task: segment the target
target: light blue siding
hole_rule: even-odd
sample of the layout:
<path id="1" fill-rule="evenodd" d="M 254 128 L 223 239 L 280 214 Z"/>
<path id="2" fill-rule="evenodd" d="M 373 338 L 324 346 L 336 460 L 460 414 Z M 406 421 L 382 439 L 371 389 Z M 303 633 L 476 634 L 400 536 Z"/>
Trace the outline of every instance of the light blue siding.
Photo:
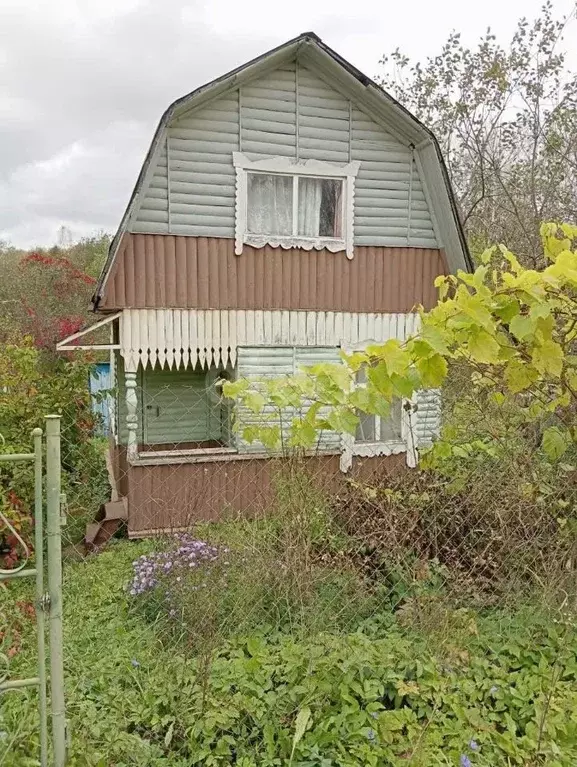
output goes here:
<path id="1" fill-rule="evenodd" d="M 207 381 L 207 370 L 188 368 L 175 369 L 139 368 L 137 379 L 138 420 L 137 439 L 138 443 L 176 446 L 180 443 L 219 440 L 227 441 L 229 434 L 229 418 L 227 406 L 217 401 L 211 394 Z M 118 372 L 118 431 L 121 444 L 126 444 L 127 439 L 124 376 L 122 361 L 119 357 Z"/>
<path id="2" fill-rule="evenodd" d="M 292 347 L 286 346 L 268 347 L 257 346 L 253 347 L 239 347 L 237 356 L 238 376 L 254 382 L 301 373 L 303 368 L 321 363 L 339 363 L 341 360 L 339 347 Z M 239 452 L 250 452 L 259 453 L 266 452 L 265 448 L 258 440 L 251 443 L 244 441 L 238 432 L 247 427 L 279 426 L 283 435 L 283 446 L 287 445 L 288 431 L 293 420 L 305 414 L 311 403 L 304 401 L 301 409 L 283 408 L 282 412 L 272 405 L 266 404 L 259 413 L 253 413 L 249 408 L 237 407 L 235 415 L 237 438 L 237 445 Z M 325 450 L 338 450 L 340 446 L 340 435 L 327 431 L 319 434 L 318 449 Z"/>
<path id="3" fill-rule="evenodd" d="M 131 231 L 181 234 L 197 236 L 234 237 L 235 203 L 235 172 L 232 162 L 232 151 L 241 151 L 252 159 L 280 156 L 300 160 L 314 159 L 343 164 L 355 159 L 361 163 L 355 186 L 355 245 L 437 247 L 432 218 L 417 166 L 410 149 L 326 80 L 297 61 L 279 68 L 173 120 L 159 146 L 131 224 Z"/>
<path id="4" fill-rule="evenodd" d="M 159 147 L 155 164 L 151 169 L 149 182 L 142 191 L 135 211 L 134 230 L 146 233 L 168 233 L 169 229 L 168 200 L 167 140 L 165 136 Z"/>
<path id="5" fill-rule="evenodd" d="M 274 71 L 254 83 L 243 86 L 240 93 L 241 119 L 240 147 L 242 152 L 254 159 L 266 156 L 281 156 L 295 159 L 297 155 L 296 142 L 296 89 L 295 85 L 296 69 L 294 64 L 285 68 Z"/>
<path id="6" fill-rule="evenodd" d="M 113 396 L 112 394 L 113 384 L 109 362 L 103 363 L 97 363 L 91 370 L 89 381 L 89 389 L 92 396 L 92 409 L 98 419 L 97 433 L 105 435 L 109 435 L 111 431 L 111 415 L 113 415 Z"/>

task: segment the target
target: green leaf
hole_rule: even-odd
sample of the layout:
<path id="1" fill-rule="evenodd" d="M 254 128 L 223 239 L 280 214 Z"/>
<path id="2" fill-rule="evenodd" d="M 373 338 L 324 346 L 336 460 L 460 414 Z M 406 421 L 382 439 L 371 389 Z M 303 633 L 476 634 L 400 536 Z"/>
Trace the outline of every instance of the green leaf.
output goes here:
<path id="1" fill-rule="evenodd" d="M 404 374 L 408 368 L 410 360 L 406 350 L 401 348 L 400 342 L 396 339 L 390 339 L 384 344 L 368 346 L 367 351 L 368 354 L 377 358 L 383 362 L 389 375 L 396 374 Z"/>
<path id="2" fill-rule="evenodd" d="M 424 359 L 417 360 L 417 368 L 421 376 L 422 384 L 425 388 L 435 388 L 441 386 L 447 376 L 448 366 L 447 361 L 438 353 Z"/>
<path id="3" fill-rule="evenodd" d="M 488 364 L 497 364 L 499 361 L 500 346 L 494 337 L 488 332 L 481 328 L 473 328 L 469 335 L 467 343 L 468 350 L 472 358 L 478 362 Z"/>
<path id="4" fill-rule="evenodd" d="M 515 394 L 525 390 L 531 386 L 538 378 L 538 372 L 532 366 L 517 359 L 513 359 L 507 365 L 505 369 L 505 381 L 510 391 Z"/>
<path id="5" fill-rule="evenodd" d="M 164 740 L 165 747 L 168 747 L 172 741 L 174 729 L 174 722 L 175 721 L 171 722 L 169 727 L 165 735 Z"/>
<path id="6" fill-rule="evenodd" d="M 291 425 L 289 443 L 291 446 L 300 447 L 310 447 L 317 441 L 317 430 L 314 424 L 304 419 L 300 420 L 296 419 Z"/>
<path id="7" fill-rule="evenodd" d="M 350 410 L 343 408 L 335 408 L 327 417 L 327 423 L 329 424 L 330 428 L 339 433 L 347 433 L 354 434 L 358 424 L 358 417 Z"/>
<path id="8" fill-rule="evenodd" d="M 551 340 L 546 340 L 541 345 L 534 347 L 532 355 L 532 360 L 535 367 L 538 371 L 544 374 L 548 373 L 556 377 L 560 377 L 563 367 L 563 351 L 561 346 L 557 343 Z"/>
<path id="9" fill-rule="evenodd" d="M 247 392 L 243 397 L 243 401 L 246 407 L 247 407 L 255 413 L 258 413 L 262 411 L 266 402 L 265 398 L 262 394 L 258 392 L 253 391 L 251 392 Z"/>
<path id="10" fill-rule="evenodd" d="M 445 337 L 440 329 L 428 323 L 424 322 L 420 335 L 422 340 L 427 342 L 431 349 L 440 354 L 447 355 L 449 351 Z"/>
<path id="11" fill-rule="evenodd" d="M 375 389 L 378 392 L 386 398 L 390 399 L 393 393 L 393 385 L 385 363 L 380 362 L 376 365 L 372 366 L 367 369 L 367 375 L 368 379 Z"/>
<path id="12" fill-rule="evenodd" d="M 524 315 L 515 315 L 512 319 L 509 325 L 509 330 L 517 339 L 521 341 L 529 337 L 533 334 L 535 325 L 531 317 Z"/>
<path id="13" fill-rule="evenodd" d="M 293 738 L 290 762 L 292 764 L 296 747 L 304 735 L 304 734 L 311 719 L 311 709 L 307 706 L 300 709 L 296 717 L 295 730 Z"/>
<path id="14" fill-rule="evenodd" d="M 551 460 L 557 460 L 562 457 L 567 450 L 570 442 L 567 432 L 553 425 L 544 431 L 542 441 L 542 447 L 547 456 Z"/>

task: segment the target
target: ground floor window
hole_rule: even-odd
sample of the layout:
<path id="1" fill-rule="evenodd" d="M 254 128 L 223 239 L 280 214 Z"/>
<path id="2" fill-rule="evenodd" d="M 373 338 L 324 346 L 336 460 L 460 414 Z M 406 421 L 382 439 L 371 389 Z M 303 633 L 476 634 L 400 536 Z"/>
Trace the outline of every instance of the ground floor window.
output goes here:
<path id="1" fill-rule="evenodd" d="M 355 443 L 362 444 L 396 443 L 403 441 L 402 426 L 402 403 L 401 399 L 395 399 L 391 404 L 389 416 L 385 417 L 362 412 L 357 413 L 359 420 L 355 436 Z M 362 367 L 357 374 L 357 386 L 365 386 L 367 381 L 366 369 Z"/>

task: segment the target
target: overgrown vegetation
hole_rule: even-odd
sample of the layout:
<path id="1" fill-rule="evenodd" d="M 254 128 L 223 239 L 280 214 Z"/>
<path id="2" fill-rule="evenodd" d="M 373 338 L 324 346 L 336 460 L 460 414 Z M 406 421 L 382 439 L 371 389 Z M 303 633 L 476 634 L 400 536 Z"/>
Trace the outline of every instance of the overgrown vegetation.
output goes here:
<path id="1" fill-rule="evenodd" d="M 38 348 L 50 359 L 55 359 L 55 346 L 58 341 L 75 332 L 88 323 L 90 308 L 90 299 L 96 283 L 96 279 L 105 260 L 110 240 L 108 235 L 101 234 L 69 246 L 24 251 L 0 244 L 0 259 L 2 266 L 3 276 L 0 286 L 0 342 L 17 342 L 25 336 L 30 336 Z"/>
<path id="2" fill-rule="evenodd" d="M 288 633 L 255 631 L 219 642 L 208 668 L 200 655 L 187 651 L 186 643 L 159 642 L 157 623 L 143 619 L 127 589 L 132 577 L 134 556 L 149 553 L 157 544 L 150 541 L 139 544 L 121 542 L 86 562 L 68 563 L 65 572 L 65 623 L 67 699 L 71 731 L 71 766 L 76 767 L 103 765 L 242 765 L 246 767 L 289 764 L 294 745 L 293 767 L 309 765 L 460 765 L 466 756 L 474 766 L 547 764 L 568 767 L 577 759 L 577 730 L 573 714 L 577 700 L 576 640 L 573 625 L 562 619 L 553 623 L 550 614 L 520 605 L 514 612 L 494 610 L 486 614 L 460 613 L 425 634 L 390 615 L 361 622 L 356 631 L 341 634 L 321 632 L 302 639 Z M 4 699 L 0 717 L 1 742 L 5 763 L 15 767 L 30 765 L 38 749 L 33 693 L 13 693 Z M 31 618 L 23 616 L 19 652 L 12 660 L 23 673 L 32 671 L 33 636 Z"/>
<path id="3" fill-rule="evenodd" d="M 74 538 L 88 518 L 107 497 L 109 490 L 102 440 L 95 436 L 96 423 L 88 388 L 89 364 L 77 358 L 55 361 L 48 360 L 28 336 L 17 343 L 6 343 L 1 346 L 0 365 L 0 453 L 30 452 L 32 448 L 31 431 L 37 427 L 42 427 L 45 414 L 56 413 L 61 415 L 63 480 L 63 491 L 67 494 Z M 0 510 L 23 536 L 32 550 L 31 534 L 33 521 L 34 489 L 33 467 L 28 463 L 1 463 L 0 468 Z M 3 524 L 0 528 L 0 566 L 15 565 L 22 553 L 19 543 Z"/>
<path id="4" fill-rule="evenodd" d="M 92 359 L 87 356 L 56 354 L 56 342 L 80 329 L 88 320 L 91 293 L 105 258 L 110 237 L 99 235 L 68 246 L 23 251 L 0 243 L 2 278 L 0 282 L 0 452 L 31 452 L 31 430 L 43 426 L 43 416 L 52 413 L 62 414 L 63 489 L 67 495 L 70 512 L 70 538 L 75 542 L 82 537 L 85 525 L 108 495 L 108 481 L 104 459 L 104 446 L 96 436 L 97 426 L 88 391 L 88 383 Z M 0 510 L 32 549 L 33 476 L 30 464 L 2 464 L 0 470 Z M 17 563 L 22 552 L 16 538 L 0 521 L 0 566 Z"/>

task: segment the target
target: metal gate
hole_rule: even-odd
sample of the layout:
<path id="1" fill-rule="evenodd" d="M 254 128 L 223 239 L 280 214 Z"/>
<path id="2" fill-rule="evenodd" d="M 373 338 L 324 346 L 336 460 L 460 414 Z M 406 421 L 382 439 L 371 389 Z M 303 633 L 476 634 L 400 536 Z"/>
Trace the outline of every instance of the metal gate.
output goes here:
<path id="1" fill-rule="evenodd" d="M 60 445 L 60 416 L 46 416 L 45 458 L 46 478 L 45 494 L 46 502 L 46 551 L 47 591 L 45 587 L 44 543 L 43 460 L 43 432 L 39 427 L 32 432 L 34 448 L 33 453 L 11 454 L 0 454 L 0 463 L 17 462 L 28 462 L 34 464 L 34 546 L 35 562 L 30 566 L 31 553 L 25 542 L 5 516 L 0 511 L 0 521 L 19 540 L 24 552 L 24 561 L 16 568 L 9 570 L 0 569 L 0 582 L 18 578 L 34 578 L 36 583 L 35 598 L 38 662 L 37 676 L 15 680 L 9 676 L 9 659 L 0 653 L 0 663 L 5 667 L 0 669 L 0 695 L 10 690 L 32 687 L 38 688 L 40 728 L 41 766 L 48 767 L 48 717 L 45 630 L 48 617 L 52 751 L 54 767 L 64 767 L 66 756 L 66 735 L 63 666 L 62 618 L 61 508 Z"/>

